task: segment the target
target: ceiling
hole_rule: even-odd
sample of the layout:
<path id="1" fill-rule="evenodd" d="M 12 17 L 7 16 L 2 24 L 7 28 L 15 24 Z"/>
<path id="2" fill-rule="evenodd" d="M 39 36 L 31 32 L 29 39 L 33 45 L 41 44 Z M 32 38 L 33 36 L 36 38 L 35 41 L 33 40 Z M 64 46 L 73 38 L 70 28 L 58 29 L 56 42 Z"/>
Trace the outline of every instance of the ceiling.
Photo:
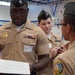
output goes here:
<path id="1" fill-rule="evenodd" d="M 59 3 L 64 1 L 66 0 L 26 0 L 30 3 L 38 3 L 36 4 L 40 3 L 38 4 L 44 4 L 55 3 Z M 0 0 L 1 1 L 10 2 L 12 0 Z"/>

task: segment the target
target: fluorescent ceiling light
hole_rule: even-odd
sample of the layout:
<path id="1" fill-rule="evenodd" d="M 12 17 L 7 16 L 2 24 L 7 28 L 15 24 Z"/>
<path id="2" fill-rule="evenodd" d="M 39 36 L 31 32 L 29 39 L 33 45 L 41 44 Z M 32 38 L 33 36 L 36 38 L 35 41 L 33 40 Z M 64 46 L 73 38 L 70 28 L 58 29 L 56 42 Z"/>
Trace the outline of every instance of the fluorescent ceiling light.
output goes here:
<path id="1" fill-rule="evenodd" d="M 10 3 L 8 2 L 0 1 L 0 5 L 9 6 L 10 6 Z"/>

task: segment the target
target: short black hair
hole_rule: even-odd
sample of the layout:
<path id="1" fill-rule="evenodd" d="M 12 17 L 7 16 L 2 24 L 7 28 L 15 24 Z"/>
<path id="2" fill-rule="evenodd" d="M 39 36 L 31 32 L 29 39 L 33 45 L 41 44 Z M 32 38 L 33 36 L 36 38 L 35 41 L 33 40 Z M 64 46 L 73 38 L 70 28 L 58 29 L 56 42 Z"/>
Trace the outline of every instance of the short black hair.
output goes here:
<path id="1" fill-rule="evenodd" d="M 10 7 L 12 3 L 14 6 L 19 7 L 25 5 L 26 5 L 27 8 L 28 6 L 27 0 L 11 0 Z"/>
<path id="2" fill-rule="evenodd" d="M 50 14 L 44 10 L 42 10 L 39 14 L 37 18 L 38 18 L 38 20 L 39 24 L 42 19 L 45 20 L 48 18 L 51 18 L 52 19 Z"/>

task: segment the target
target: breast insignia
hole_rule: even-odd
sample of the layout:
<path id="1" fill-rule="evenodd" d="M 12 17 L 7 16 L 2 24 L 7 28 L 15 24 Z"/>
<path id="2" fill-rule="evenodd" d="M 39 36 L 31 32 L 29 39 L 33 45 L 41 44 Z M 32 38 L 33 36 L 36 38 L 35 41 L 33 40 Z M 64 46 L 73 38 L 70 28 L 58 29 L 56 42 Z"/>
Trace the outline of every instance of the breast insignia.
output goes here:
<path id="1" fill-rule="evenodd" d="M 9 37 L 8 36 L 8 33 L 7 32 L 3 32 L 3 35 L 1 35 L 5 38 Z"/>

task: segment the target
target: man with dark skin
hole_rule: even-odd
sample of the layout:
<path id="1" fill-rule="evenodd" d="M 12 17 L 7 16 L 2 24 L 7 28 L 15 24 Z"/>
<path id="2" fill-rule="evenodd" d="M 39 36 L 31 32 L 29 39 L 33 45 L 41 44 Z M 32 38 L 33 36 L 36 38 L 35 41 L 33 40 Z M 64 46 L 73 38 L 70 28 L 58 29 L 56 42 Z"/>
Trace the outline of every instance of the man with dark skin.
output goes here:
<path id="1" fill-rule="evenodd" d="M 0 27 L 0 34 L 1 32 L 0 37 L 1 37 L 0 40 L 0 45 L 4 45 L 4 48 L 1 49 L 2 55 L 2 59 L 11 60 L 24 62 L 28 62 L 30 66 L 30 69 L 31 73 L 40 71 L 47 67 L 47 65 L 48 65 L 50 61 L 49 54 L 49 48 L 47 38 L 45 34 L 42 29 L 38 27 L 32 23 L 27 19 L 28 11 L 29 11 L 28 6 L 28 4 L 26 0 L 12 0 L 10 6 L 10 13 L 11 19 L 12 21 Z M 36 62 L 36 54 L 38 57 L 38 62 Z"/>

